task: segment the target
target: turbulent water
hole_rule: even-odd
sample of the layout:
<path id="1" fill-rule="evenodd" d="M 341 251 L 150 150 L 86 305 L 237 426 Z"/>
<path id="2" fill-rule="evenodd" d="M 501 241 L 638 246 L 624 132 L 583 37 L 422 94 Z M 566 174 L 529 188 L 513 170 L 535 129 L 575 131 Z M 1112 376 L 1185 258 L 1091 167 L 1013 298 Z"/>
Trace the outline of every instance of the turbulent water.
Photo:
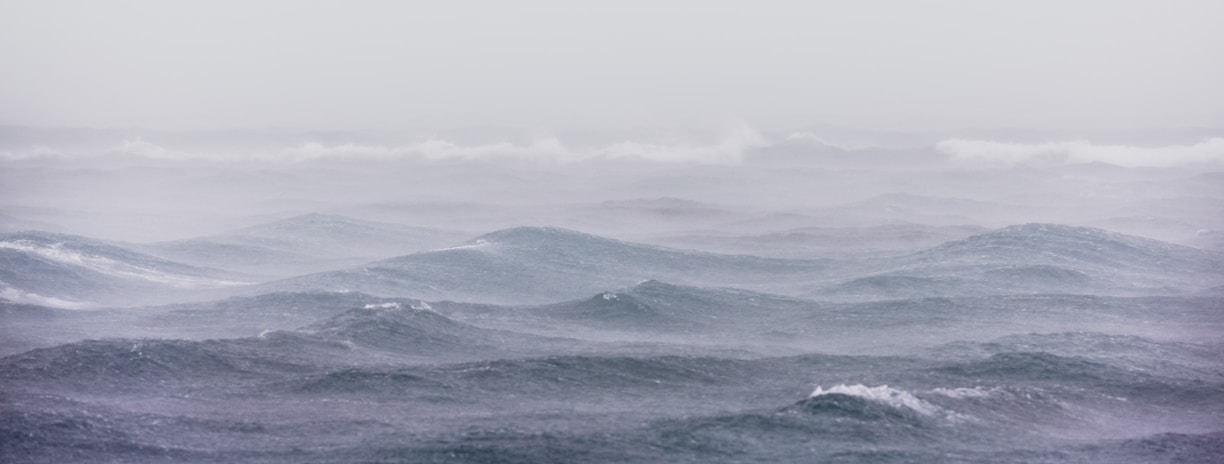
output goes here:
<path id="1" fill-rule="evenodd" d="M 217 247 L 263 247 L 275 226 L 249 230 L 241 238 L 211 239 L 207 249 L 185 242 L 126 248 L 80 237 L 32 232 L 0 236 L 0 354 L 0 462 L 952 462 L 1081 463 L 1222 462 L 1224 451 L 1224 258 L 1214 252 L 1088 228 L 1032 224 L 981 231 L 907 254 L 803 259 L 717 254 L 629 243 L 552 227 L 501 230 L 440 248 L 293 276 L 259 271 L 292 268 L 305 254 L 287 249 L 293 238 L 276 237 L 279 251 L 243 261 L 243 248 L 220 256 Z M 246 262 L 224 273 L 214 267 Z"/>

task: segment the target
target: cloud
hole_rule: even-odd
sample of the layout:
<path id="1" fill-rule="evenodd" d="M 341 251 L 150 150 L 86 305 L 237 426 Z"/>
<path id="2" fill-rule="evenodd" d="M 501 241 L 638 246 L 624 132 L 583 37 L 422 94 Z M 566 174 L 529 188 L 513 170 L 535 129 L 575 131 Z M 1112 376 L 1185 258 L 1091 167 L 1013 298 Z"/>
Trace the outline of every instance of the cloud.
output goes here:
<path id="1" fill-rule="evenodd" d="M 952 139 L 939 142 L 935 147 L 939 152 L 949 155 L 953 161 L 1011 165 L 1023 163 L 1042 164 L 1074 164 L 1099 162 L 1128 167 L 1166 167 L 1196 163 L 1224 163 L 1224 138 L 1213 137 L 1192 145 L 1175 145 L 1160 147 L 1140 147 L 1124 145 L 1098 145 L 1084 141 L 1074 141 L 1035 143 L 1011 143 L 982 140 Z"/>

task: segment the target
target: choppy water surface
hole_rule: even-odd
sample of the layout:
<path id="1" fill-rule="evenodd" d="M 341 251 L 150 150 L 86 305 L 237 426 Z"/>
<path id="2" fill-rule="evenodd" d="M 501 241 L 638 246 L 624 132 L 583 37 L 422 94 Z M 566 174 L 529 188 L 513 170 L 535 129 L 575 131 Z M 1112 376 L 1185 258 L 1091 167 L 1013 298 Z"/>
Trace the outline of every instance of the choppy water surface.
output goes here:
<path id="1" fill-rule="evenodd" d="M 1224 453 L 1224 259 L 1212 252 L 1090 229 L 1050 225 L 1025 225 L 990 231 L 907 255 L 868 258 L 792 259 L 699 253 L 620 242 L 560 229 L 511 228 L 443 249 L 254 285 L 210 270 L 65 236 L 14 233 L 2 239 L 7 298 L 0 306 L 4 358 L 0 359 L 0 460 L 7 462 L 1097 462 L 1220 462 Z M 80 309 L 41 302 L 116 301 L 135 291 L 139 301 L 166 300 L 169 305 Z"/>

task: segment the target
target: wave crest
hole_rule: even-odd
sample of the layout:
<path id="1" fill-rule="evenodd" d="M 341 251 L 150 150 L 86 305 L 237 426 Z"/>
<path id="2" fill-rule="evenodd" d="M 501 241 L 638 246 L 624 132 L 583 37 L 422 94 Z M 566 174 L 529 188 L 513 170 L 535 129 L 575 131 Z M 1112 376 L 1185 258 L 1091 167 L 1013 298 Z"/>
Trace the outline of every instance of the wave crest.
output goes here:
<path id="1" fill-rule="evenodd" d="M 839 384 L 826 389 L 819 386 L 809 395 L 809 399 L 832 394 L 838 394 L 850 396 L 888 405 L 892 407 L 909 409 L 924 415 L 930 416 L 939 412 L 939 408 L 916 397 L 908 392 L 885 385 L 870 387 L 860 384 L 849 385 Z"/>

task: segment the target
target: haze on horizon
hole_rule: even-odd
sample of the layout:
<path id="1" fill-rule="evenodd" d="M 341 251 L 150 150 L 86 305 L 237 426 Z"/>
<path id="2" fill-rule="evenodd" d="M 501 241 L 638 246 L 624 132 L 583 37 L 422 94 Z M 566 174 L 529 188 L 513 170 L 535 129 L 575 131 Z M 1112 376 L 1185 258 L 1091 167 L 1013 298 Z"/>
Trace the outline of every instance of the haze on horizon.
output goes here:
<path id="1" fill-rule="evenodd" d="M 1224 1 L 983 2 L 966 0 L 825 2 L 300 1 L 0 0 L 0 462 L 795 462 L 1217 463 L 1224 450 L 1224 130 Z"/>
<path id="2" fill-rule="evenodd" d="M 1111 1 L 994 3 L 968 1 L 819 3 L 811 2 L 622 2 L 580 5 L 561 1 L 416 3 L 382 2 L 309 2 L 5 1 L 0 6 L 0 125 L 195 130 L 280 127 L 299 129 L 430 132 L 470 126 L 508 126 L 550 131 L 615 130 L 638 127 L 709 127 L 742 121 L 765 130 L 797 130 L 821 124 L 889 131 L 942 131 L 973 127 L 1016 127 L 1067 132 L 1110 129 L 1224 126 L 1224 30 L 1218 27 L 1224 4 L 1206 1 L 1126 2 Z"/>
<path id="3" fill-rule="evenodd" d="M 965 1 L 814 3 L 630 2 L 589 5 L 545 1 L 444 3 L 264 1 L 195 3 L 137 1 L 0 2 L 0 232 L 34 229 L 125 241 L 182 240 L 310 213 L 329 213 L 387 222 L 448 228 L 469 236 L 520 225 L 555 225 L 624 239 L 661 241 L 756 223 L 741 233 L 787 233 L 805 227 L 872 227 L 902 222 L 992 228 L 1034 221 L 1084 225 L 1193 245 L 1223 228 L 1217 177 L 1224 163 L 1224 87 L 1224 33 L 1213 22 L 1224 7 L 1212 2 L 1030 2 L 1004 5 Z M 708 221 L 699 221 L 675 211 L 700 212 Z"/>

